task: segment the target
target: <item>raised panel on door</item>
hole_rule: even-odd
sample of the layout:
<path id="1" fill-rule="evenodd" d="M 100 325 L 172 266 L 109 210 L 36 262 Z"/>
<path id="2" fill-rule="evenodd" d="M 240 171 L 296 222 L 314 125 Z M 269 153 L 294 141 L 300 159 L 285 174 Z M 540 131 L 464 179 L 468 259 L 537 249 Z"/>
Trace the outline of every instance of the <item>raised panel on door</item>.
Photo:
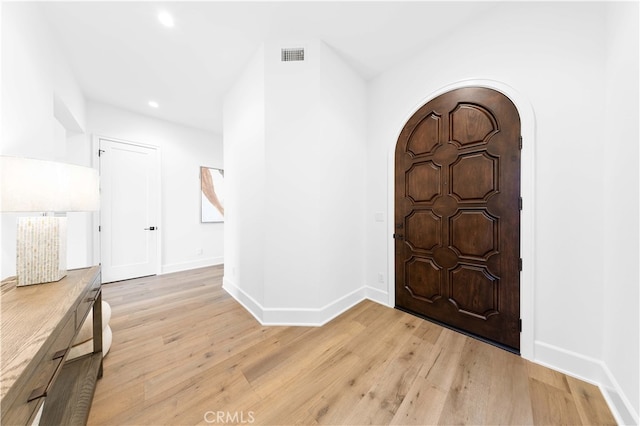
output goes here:
<path id="1" fill-rule="evenodd" d="M 396 240 L 396 306 L 514 350 L 519 351 L 520 169 L 520 120 L 515 106 L 502 93 L 486 88 L 463 88 L 446 93 L 425 104 L 405 124 L 396 146 L 395 218 Z"/>

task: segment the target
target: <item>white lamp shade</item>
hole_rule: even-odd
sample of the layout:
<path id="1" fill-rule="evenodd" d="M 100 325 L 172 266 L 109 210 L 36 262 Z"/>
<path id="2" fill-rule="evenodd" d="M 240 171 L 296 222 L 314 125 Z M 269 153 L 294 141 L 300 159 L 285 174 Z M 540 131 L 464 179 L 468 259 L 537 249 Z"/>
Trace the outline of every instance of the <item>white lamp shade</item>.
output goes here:
<path id="1" fill-rule="evenodd" d="M 0 210 L 6 212 L 55 212 L 94 211 L 99 210 L 99 179 L 97 170 L 87 167 L 50 161 L 4 156 L 0 156 L 0 163 L 1 185 Z"/>

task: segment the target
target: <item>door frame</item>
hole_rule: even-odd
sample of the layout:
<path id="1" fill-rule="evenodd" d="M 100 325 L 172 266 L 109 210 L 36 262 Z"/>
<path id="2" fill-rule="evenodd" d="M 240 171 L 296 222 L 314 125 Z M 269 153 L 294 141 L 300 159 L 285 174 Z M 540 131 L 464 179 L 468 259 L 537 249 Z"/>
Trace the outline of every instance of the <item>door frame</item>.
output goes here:
<path id="1" fill-rule="evenodd" d="M 514 88 L 502 82 L 486 79 L 470 79 L 451 83 L 432 92 L 422 99 L 407 112 L 398 127 L 395 139 L 391 141 L 388 153 L 387 197 L 388 201 L 387 221 L 388 297 L 388 306 L 395 307 L 395 242 L 392 236 L 394 232 L 395 196 L 394 192 L 395 172 L 395 151 L 399 135 L 407 121 L 415 114 L 417 110 L 436 97 L 455 89 L 470 87 L 482 87 L 495 90 L 507 96 L 514 104 L 520 116 L 523 145 L 521 152 L 521 196 L 523 200 L 520 225 L 520 250 L 523 263 L 520 279 L 520 316 L 522 320 L 522 331 L 520 337 L 520 352 L 522 357 L 529 360 L 535 360 L 534 346 L 535 340 L 534 324 L 535 304 L 534 294 L 535 272 L 535 217 L 535 117 L 532 105 L 528 99 Z"/>
<path id="2" fill-rule="evenodd" d="M 92 134 L 92 166 L 100 171 L 100 161 L 99 156 L 100 140 L 103 139 L 119 143 L 153 149 L 157 151 L 157 165 L 156 169 L 158 174 L 157 178 L 158 182 L 157 194 L 158 200 L 157 221 L 159 225 L 156 252 L 156 256 L 155 275 L 162 275 L 162 263 L 161 259 L 162 249 L 162 232 L 163 228 L 162 223 L 162 172 L 161 168 L 162 154 L 161 149 L 159 146 L 131 141 L 97 134 Z M 94 213 L 94 224 L 93 228 L 94 236 L 93 243 L 94 241 L 94 264 L 101 264 L 101 235 L 98 230 L 101 223 L 100 215 L 101 211 Z"/>

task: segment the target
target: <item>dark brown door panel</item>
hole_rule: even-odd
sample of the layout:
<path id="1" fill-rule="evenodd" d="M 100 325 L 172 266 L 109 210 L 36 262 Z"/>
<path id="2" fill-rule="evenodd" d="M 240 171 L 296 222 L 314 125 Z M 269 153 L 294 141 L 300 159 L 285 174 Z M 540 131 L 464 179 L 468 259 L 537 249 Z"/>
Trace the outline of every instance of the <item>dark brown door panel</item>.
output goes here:
<path id="1" fill-rule="evenodd" d="M 520 201 L 520 120 L 516 108 L 506 96 L 491 89 L 474 87 L 454 90 L 439 96 L 420 108 L 407 122 L 398 139 L 395 158 L 395 224 L 396 306 L 508 347 L 518 351 L 520 342 L 519 319 Z"/>

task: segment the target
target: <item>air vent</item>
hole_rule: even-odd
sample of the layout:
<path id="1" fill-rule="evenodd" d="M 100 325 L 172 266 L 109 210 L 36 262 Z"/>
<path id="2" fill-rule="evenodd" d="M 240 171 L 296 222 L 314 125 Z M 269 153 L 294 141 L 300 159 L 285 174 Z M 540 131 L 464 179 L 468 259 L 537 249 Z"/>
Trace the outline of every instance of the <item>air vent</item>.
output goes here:
<path id="1" fill-rule="evenodd" d="M 304 61 L 304 48 L 282 48 L 281 51 L 281 62 L 298 61 Z"/>

